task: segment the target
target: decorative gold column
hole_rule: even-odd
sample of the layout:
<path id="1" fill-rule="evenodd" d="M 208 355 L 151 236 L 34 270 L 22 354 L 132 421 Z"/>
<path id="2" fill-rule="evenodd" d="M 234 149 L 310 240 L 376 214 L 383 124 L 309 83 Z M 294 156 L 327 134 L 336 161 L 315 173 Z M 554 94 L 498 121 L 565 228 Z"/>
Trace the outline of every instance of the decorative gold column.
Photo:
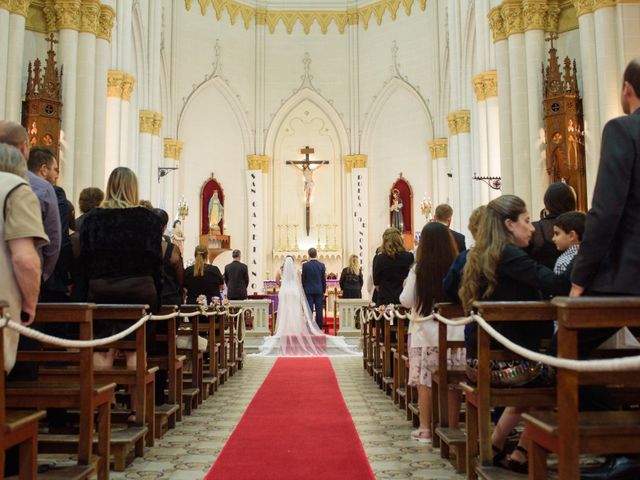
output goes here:
<path id="1" fill-rule="evenodd" d="M 448 200 L 449 191 L 448 162 L 448 144 L 449 142 L 447 138 L 438 138 L 428 143 L 432 159 L 434 162 L 432 168 L 432 176 L 433 180 L 432 195 L 434 202 L 441 203 Z"/>
<path id="2" fill-rule="evenodd" d="M 164 159 L 171 159 L 175 161 L 179 161 L 180 160 L 184 144 L 183 142 L 175 139 L 169 138 L 164 138 L 163 144 L 164 152 Z"/>
<path id="3" fill-rule="evenodd" d="M 159 136 L 163 117 L 161 113 L 142 109 L 139 113 L 139 137 L 138 160 L 138 167 L 137 171 L 140 190 L 140 198 L 150 200 L 152 191 L 151 188 L 151 183 L 155 176 L 155 172 L 152 171 L 152 136 Z"/>
<path id="4" fill-rule="evenodd" d="M 353 155 L 346 155 L 342 158 L 344 158 L 345 172 L 350 174 L 353 168 L 367 168 L 368 160 L 368 155 L 362 154 L 355 154 Z"/>

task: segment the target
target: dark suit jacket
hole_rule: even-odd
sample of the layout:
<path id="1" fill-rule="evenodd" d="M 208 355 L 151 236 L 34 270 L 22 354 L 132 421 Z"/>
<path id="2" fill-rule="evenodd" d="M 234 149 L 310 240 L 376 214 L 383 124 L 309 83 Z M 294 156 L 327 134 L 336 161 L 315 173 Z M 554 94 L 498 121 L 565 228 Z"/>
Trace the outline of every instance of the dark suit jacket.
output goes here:
<path id="1" fill-rule="evenodd" d="M 458 254 L 466 250 L 466 246 L 465 237 L 464 235 L 458 232 L 451 229 L 450 230 L 450 231 L 454 238 L 458 250 Z"/>
<path id="2" fill-rule="evenodd" d="M 608 122 L 603 129 L 601 155 L 591 208 L 587 214 L 586 225 L 582 243 L 573 268 L 572 282 L 593 292 L 640 295 L 640 283 L 638 279 L 640 272 L 640 108 L 630 115 L 616 118 Z"/>
<path id="3" fill-rule="evenodd" d="M 231 263 L 225 266 L 224 276 L 224 280 L 227 286 L 227 295 L 229 299 L 234 300 L 247 299 L 247 287 L 249 283 L 248 269 L 246 264 L 239 261 L 232 261 Z"/>
<path id="4" fill-rule="evenodd" d="M 324 294 L 326 287 L 326 272 L 324 264 L 315 259 L 313 259 L 303 264 L 301 279 L 305 293 L 310 294 Z"/>

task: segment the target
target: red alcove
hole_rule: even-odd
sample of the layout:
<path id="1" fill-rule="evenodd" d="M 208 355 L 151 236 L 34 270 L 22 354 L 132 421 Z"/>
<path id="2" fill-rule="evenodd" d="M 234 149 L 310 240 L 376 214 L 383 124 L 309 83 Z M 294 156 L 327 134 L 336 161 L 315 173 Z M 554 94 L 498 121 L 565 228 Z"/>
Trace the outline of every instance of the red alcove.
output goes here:
<path id="1" fill-rule="evenodd" d="M 217 191 L 220 202 L 224 208 L 225 202 L 224 191 L 218 181 L 213 177 L 212 177 L 204 183 L 201 189 L 200 196 L 200 202 L 201 210 L 200 221 L 201 235 L 209 235 L 209 214 L 208 209 L 209 203 L 214 191 Z M 223 212 L 223 218 L 220 224 L 221 234 L 224 234 L 224 216 L 227 212 Z"/>

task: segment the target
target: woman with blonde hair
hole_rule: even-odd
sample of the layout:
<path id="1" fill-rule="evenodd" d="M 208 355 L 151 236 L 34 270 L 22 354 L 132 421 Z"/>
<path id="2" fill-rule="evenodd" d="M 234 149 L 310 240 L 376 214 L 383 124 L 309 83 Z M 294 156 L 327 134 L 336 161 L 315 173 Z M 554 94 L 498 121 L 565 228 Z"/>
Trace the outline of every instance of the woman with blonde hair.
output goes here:
<path id="1" fill-rule="evenodd" d="M 99 208 L 94 208 L 86 214 L 79 233 L 80 254 L 78 262 L 82 270 L 81 277 L 85 282 L 84 301 L 108 304 L 148 304 L 153 312 L 157 312 L 161 304 L 162 276 L 163 261 L 161 245 L 162 233 L 162 223 L 158 216 L 149 210 L 138 206 L 138 183 L 135 173 L 126 167 L 117 167 L 109 176 L 104 200 Z M 94 334 L 96 338 L 107 337 L 130 326 L 129 322 L 104 322 L 94 322 Z M 115 350 L 94 351 L 94 365 L 108 368 L 113 365 Z M 146 324 L 147 330 L 147 349 L 152 352 L 155 341 L 154 321 Z M 125 352 L 128 367 L 135 367 L 135 352 Z M 75 288 L 82 288 L 79 281 Z"/>
<path id="2" fill-rule="evenodd" d="M 213 297 L 220 297 L 220 289 L 224 284 L 223 277 L 218 267 L 207 263 L 208 254 L 208 250 L 205 246 L 199 245 L 195 247 L 194 256 L 194 264 L 185 270 L 184 287 L 186 291 L 187 303 L 192 304 L 197 303 L 197 299 L 201 294 L 206 297 L 209 303 Z"/>
<path id="3" fill-rule="evenodd" d="M 377 301 L 377 305 L 400 304 L 399 297 L 402 290 L 404 281 L 414 260 L 413 254 L 406 251 L 400 231 L 395 228 L 387 228 L 383 234 L 382 238 L 381 253 L 374 257 L 373 268 L 373 279 L 374 285 L 378 288 Z"/>
<path id="4" fill-rule="evenodd" d="M 358 256 L 354 254 L 349 257 L 349 262 L 348 266 L 342 270 L 340 278 L 340 288 L 343 293 L 343 298 L 361 298 L 362 294 L 363 277 Z"/>
<path id="5" fill-rule="evenodd" d="M 529 244 L 534 228 L 525 204 L 519 197 L 512 195 L 503 195 L 489 202 L 484 213 L 476 237 L 476 245 L 467 255 L 459 296 L 466 311 L 471 310 L 474 301 L 534 301 L 542 299 L 542 295 L 567 295 L 570 289 L 569 277 L 555 276 L 553 271 L 535 261 L 524 250 Z M 519 445 L 509 458 L 505 458 L 504 446 L 507 436 L 520 419 L 520 411 L 508 406 L 501 417 L 492 436 L 492 441 L 495 452 L 494 463 L 519 472 L 527 472 L 527 460 L 522 437 Z M 492 362 L 492 385 L 514 387 L 542 381 L 547 371 L 542 364 L 536 362 L 521 361 L 517 362 Z M 530 350 L 539 350 L 542 338 L 550 338 L 553 331 L 553 322 L 533 321 L 529 322 L 502 322 L 494 327 L 512 341 Z M 475 381 L 477 370 L 477 324 L 471 323 L 464 332 L 467 351 L 467 374 L 471 380 Z"/>

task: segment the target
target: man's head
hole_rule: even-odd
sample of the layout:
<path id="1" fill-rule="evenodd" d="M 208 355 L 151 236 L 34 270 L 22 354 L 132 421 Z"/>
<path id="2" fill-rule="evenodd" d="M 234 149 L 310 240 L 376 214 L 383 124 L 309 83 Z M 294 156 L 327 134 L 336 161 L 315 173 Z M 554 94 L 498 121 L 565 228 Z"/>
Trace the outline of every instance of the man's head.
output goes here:
<path id="1" fill-rule="evenodd" d="M 79 199 L 79 207 L 82 214 L 86 213 L 92 209 L 99 207 L 103 200 L 105 196 L 103 191 L 96 187 L 89 187 L 84 189 L 80 192 Z"/>
<path id="2" fill-rule="evenodd" d="M 311 259 L 315 259 L 317 256 L 317 251 L 314 247 L 310 248 L 309 247 L 308 254 Z"/>
<path id="3" fill-rule="evenodd" d="M 557 217 L 553 229 L 553 235 L 552 239 L 554 243 L 559 251 L 565 251 L 570 247 L 581 243 L 585 228 L 586 215 L 583 212 L 573 211 L 564 213 Z"/>
<path id="4" fill-rule="evenodd" d="M 447 204 L 441 204 L 436 207 L 434 216 L 434 220 L 444 224 L 448 226 L 450 225 L 453 213 L 453 210 L 451 206 Z"/>
<path id="5" fill-rule="evenodd" d="M 40 177 L 55 185 L 59 175 L 58 163 L 52 152 L 46 148 L 41 147 L 37 147 L 30 150 L 28 160 L 28 167 L 31 172 Z"/>
<path id="6" fill-rule="evenodd" d="M 166 229 L 169 221 L 169 217 L 167 212 L 165 210 L 158 208 L 153 208 L 152 210 L 160 219 L 162 223 L 163 233 Z"/>
<path id="7" fill-rule="evenodd" d="M 3 143 L 0 143 L 0 172 L 12 173 L 13 174 L 23 178 L 23 179 L 28 180 L 26 163 L 20 151 L 15 147 L 11 145 Z"/>
<path id="8" fill-rule="evenodd" d="M 234 249 L 232 253 L 232 259 L 235 260 L 239 261 L 241 257 L 241 251 L 238 249 Z"/>
<path id="9" fill-rule="evenodd" d="M 26 161 L 29 155 L 29 140 L 27 131 L 23 126 L 16 122 L 0 120 L 0 143 L 6 143 L 19 149 Z"/>
<path id="10" fill-rule="evenodd" d="M 621 97 L 621 102 L 622 108 L 625 114 L 631 114 L 640 107 L 640 57 L 637 57 L 628 64 L 623 75 L 623 83 Z"/>

